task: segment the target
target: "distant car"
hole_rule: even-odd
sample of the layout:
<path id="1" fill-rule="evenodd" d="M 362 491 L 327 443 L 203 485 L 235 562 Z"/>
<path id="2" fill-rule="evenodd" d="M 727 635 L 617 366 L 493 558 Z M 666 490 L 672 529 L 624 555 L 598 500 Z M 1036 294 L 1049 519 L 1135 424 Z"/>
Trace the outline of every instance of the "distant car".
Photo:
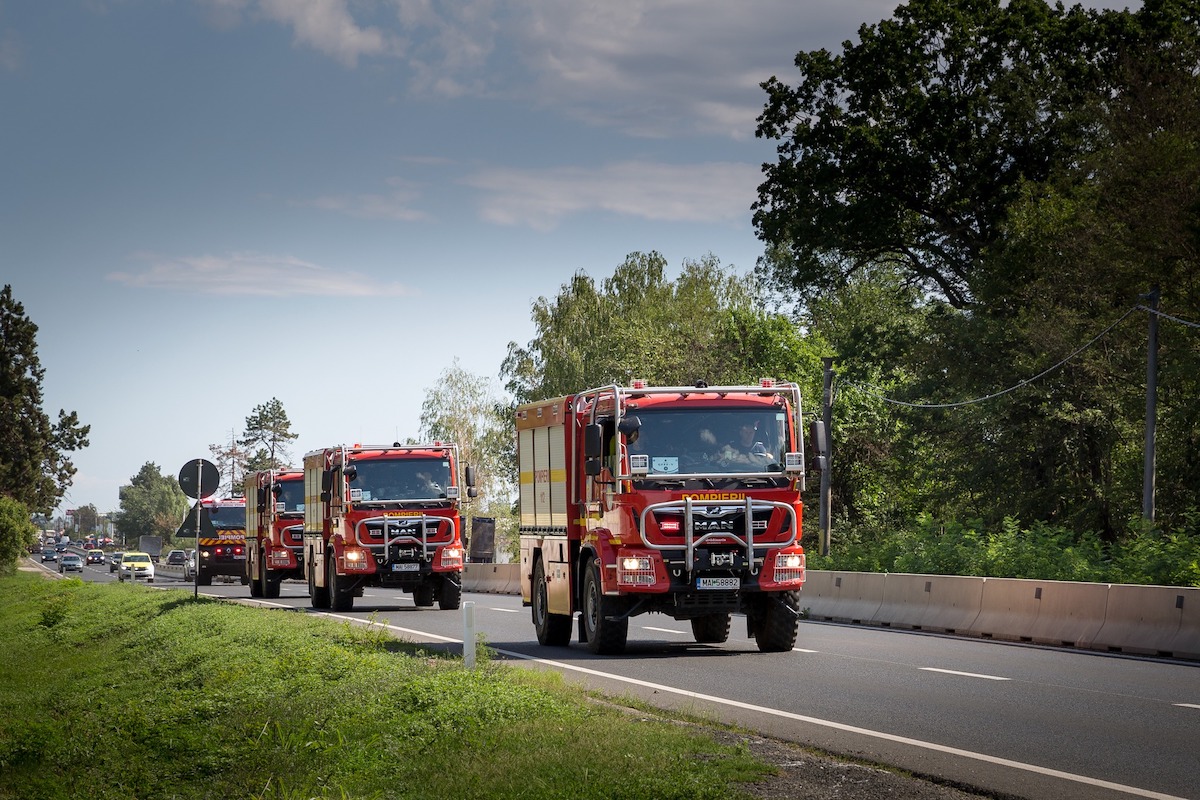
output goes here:
<path id="1" fill-rule="evenodd" d="M 154 582 L 155 571 L 153 561 L 150 555 L 144 552 L 126 552 L 122 556 L 118 571 L 118 577 L 121 582 L 127 579 L 134 580 L 143 579 L 150 583 Z"/>
<path id="2" fill-rule="evenodd" d="M 110 572 L 116 572 L 119 567 L 123 556 L 123 552 L 114 552 L 111 557 L 109 564 L 110 564 Z"/>
<path id="3" fill-rule="evenodd" d="M 184 566 L 186 563 L 186 554 L 184 550 L 178 549 L 170 551 L 167 556 L 166 563 L 169 565 Z"/>
<path id="4" fill-rule="evenodd" d="M 105 563 L 105 555 L 103 551 L 98 549 L 92 549 L 87 552 L 85 559 L 85 564 L 101 564 Z"/>
<path id="5" fill-rule="evenodd" d="M 58 561 L 59 556 L 54 547 L 47 547 L 42 550 L 41 560 L 43 563 L 47 561 Z"/>
<path id="6" fill-rule="evenodd" d="M 187 552 L 184 568 L 184 580 L 189 581 L 193 581 L 196 577 L 196 550 L 192 549 Z"/>
<path id="7" fill-rule="evenodd" d="M 83 560 L 77 553 L 65 553 L 60 560 L 58 569 L 61 575 L 69 571 L 83 572 Z"/>

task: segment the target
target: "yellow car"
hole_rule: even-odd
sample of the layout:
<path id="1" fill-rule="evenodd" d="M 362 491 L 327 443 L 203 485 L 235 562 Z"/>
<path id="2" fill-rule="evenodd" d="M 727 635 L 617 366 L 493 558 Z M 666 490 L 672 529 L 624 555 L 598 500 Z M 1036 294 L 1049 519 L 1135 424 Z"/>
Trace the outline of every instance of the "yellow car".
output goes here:
<path id="1" fill-rule="evenodd" d="M 122 582 L 128 579 L 135 581 L 139 579 L 143 579 L 150 583 L 154 582 L 154 564 L 149 554 L 142 552 L 125 552 L 121 558 L 118 569 L 118 579 Z"/>

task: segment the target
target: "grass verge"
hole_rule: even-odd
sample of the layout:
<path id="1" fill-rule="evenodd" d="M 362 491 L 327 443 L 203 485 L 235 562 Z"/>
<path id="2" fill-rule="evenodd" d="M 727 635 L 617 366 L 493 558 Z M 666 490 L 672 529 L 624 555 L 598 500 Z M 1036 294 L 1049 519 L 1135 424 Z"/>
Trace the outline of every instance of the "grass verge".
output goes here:
<path id="1" fill-rule="evenodd" d="M 297 798 L 726 798 L 739 795 L 738 785 L 771 771 L 742 748 L 722 746 L 708 736 L 597 704 L 555 674 L 522 670 L 483 660 L 472 670 L 463 669 L 462 660 L 398 642 L 385 633 L 307 616 L 256 609 L 147 587 L 62 581 L 21 573 L 0 578 L 0 798 Z"/>

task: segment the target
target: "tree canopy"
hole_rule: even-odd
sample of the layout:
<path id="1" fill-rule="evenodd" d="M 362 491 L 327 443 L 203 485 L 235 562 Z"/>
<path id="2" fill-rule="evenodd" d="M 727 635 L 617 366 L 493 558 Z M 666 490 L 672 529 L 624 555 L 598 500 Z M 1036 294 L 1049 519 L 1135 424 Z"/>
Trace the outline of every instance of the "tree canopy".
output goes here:
<path id="1" fill-rule="evenodd" d="M 690 385 L 701 379 L 712 385 L 754 382 L 763 377 L 802 379 L 819 383 L 819 358 L 810 341 L 800 337 L 788 319 L 760 310 L 754 280 L 724 268 L 714 256 L 685 262 L 677 280 L 666 278 L 666 260 L 658 252 L 632 254 L 598 285 L 587 273 L 577 272 L 554 299 L 540 297 L 533 306 L 536 337 L 523 347 L 511 342 L 501 372 L 517 402 L 560 396 L 612 383 L 626 385 L 636 377 L 655 385 Z"/>
<path id="2" fill-rule="evenodd" d="M 776 277 L 807 297 L 845 281 L 850 274 L 880 260 L 894 263 L 910 280 L 961 308 L 973 303 L 981 255 L 998 239 L 1009 205 L 1019 196 L 1023 183 L 1048 181 L 1093 141 L 1092 121 L 1086 113 L 1088 101 L 1111 85 L 1110 69 L 1121 18 L 1107 13 L 1048 6 L 1043 0 L 913 0 L 896 8 L 895 18 L 859 28 L 859 43 L 846 42 L 838 55 L 823 49 L 799 53 L 794 61 L 800 77 L 794 87 L 775 77 L 763 84 L 768 96 L 756 135 L 779 140 L 776 163 L 766 165 L 753 220 L 757 231 L 771 249 L 769 263 Z"/>
<path id="3" fill-rule="evenodd" d="M 1009 516 L 1098 533 L 1111 542 L 1140 515 L 1150 289 L 1160 286 L 1159 417 L 1158 493 L 1161 519 L 1178 523 L 1196 506 L 1200 477 L 1186 465 L 1200 458 L 1200 268 L 1200 4 L 1193 0 L 1147 0 L 1138 12 L 1066 9 L 1036 0 L 912 0 L 835 55 L 822 50 L 797 55 L 798 84 L 770 79 L 758 134 L 780 140 L 777 163 L 766 165 L 754 221 L 768 249 L 758 275 L 794 293 L 810 329 L 820 331 L 838 355 L 839 389 L 834 418 L 836 502 L 847 520 L 913 518 L 922 513 L 995 523 Z"/>
<path id="4" fill-rule="evenodd" d="M 120 488 L 120 510 L 115 517 L 115 524 L 120 535 L 128 546 L 135 544 L 141 535 L 157 535 L 169 539 L 178 529 L 188 510 L 188 500 L 174 477 L 163 474 L 157 464 L 147 461 L 125 487 Z"/>
<path id="5" fill-rule="evenodd" d="M 59 411 L 57 422 L 52 422 L 43 410 L 42 384 L 44 371 L 37 353 L 36 335 L 38 328 L 25 314 L 23 305 L 15 300 L 10 284 L 0 290 L 0 494 L 15 499 L 32 511 L 48 513 L 54 508 L 70 486 L 76 469 L 67 454 L 88 446 L 90 426 L 81 424 L 75 412 Z"/>
<path id="6" fill-rule="evenodd" d="M 289 467 L 291 457 L 289 446 L 299 435 L 291 431 L 290 421 L 280 400 L 273 397 L 270 401 L 255 406 L 250 415 L 246 417 L 243 435 L 238 441 L 238 445 L 250 449 L 246 469 L 252 471 L 271 469 L 277 470 Z"/>

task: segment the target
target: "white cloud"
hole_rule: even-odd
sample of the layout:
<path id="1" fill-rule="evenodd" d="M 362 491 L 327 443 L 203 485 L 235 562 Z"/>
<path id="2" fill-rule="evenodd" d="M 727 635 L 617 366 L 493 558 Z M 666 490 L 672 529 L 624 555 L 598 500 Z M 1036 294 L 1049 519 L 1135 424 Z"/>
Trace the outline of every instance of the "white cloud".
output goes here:
<path id="1" fill-rule="evenodd" d="M 543 170 L 489 169 L 470 177 L 464 182 L 482 191 L 481 214 L 485 220 L 502 225 L 524 225 L 543 231 L 554 227 L 566 216 L 587 212 L 602 211 L 654 221 L 727 224 L 743 224 L 761 178 L 758 166 L 739 163 L 717 163 L 674 165 L 639 162 L 623 162 L 596 168 L 567 167 Z"/>
<path id="2" fill-rule="evenodd" d="M 322 210 L 335 212 L 365 219 L 388 220 L 404 222 L 424 221 L 430 218 L 428 214 L 421 210 L 413 207 L 413 203 L 419 198 L 419 193 L 415 185 L 399 178 L 391 178 L 386 182 L 393 188 L 389 194 L 327 195 L 305 201 L 297 201 L 295 205 L 316 208 Z"/>
<path id="3" fill-rule="evenodd" d="M 146 269 L 137 273 L 115 272 L 105 276 L 110 280 L 133 287 L 192 293 L 232 296 L 287 297 L 304 296 L 357 297 L 403 296 L 414 294 L 414 290 L 398 282 L 381 283 L 359 272 L 333 270 L 288 256 L 277 256 L 254 253 L 235 253 L 225 256 L 175 257 L 144 255 L 140 259 L 150 262 Z"/>

